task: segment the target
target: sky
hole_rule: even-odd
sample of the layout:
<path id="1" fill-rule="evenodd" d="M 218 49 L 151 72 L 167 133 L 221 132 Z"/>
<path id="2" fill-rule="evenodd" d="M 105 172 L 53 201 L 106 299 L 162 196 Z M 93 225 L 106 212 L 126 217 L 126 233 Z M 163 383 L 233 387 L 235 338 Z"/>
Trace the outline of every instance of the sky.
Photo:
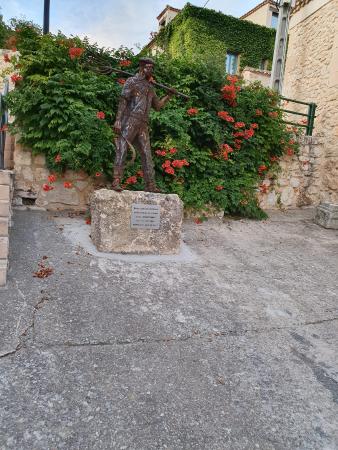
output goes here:
<path id="1" fill-rule="evenodd" d="M 157 30 L 157 22 L 156 18 L 168 3 L 175 8 L 182 8 L 188 0 L 102 0 L 98 1 L 88 0 L 50 0 L 50 31 L 54 33 L 60 30 L 67 35 L 77 35 L 81 37 L 87 36 L 92 43 L 97 42 L 100 46 L 117 48 L 122 45 L 131 48 L 143 47 L 150 41 L 150 33 Z M 1 12 L 6 22 L 13 17 L 30 20 L 42 26 L 44 0 L 0 0 Z M 258 4 L 261 0 L 209 0 L 206 7 L 232 16 L 239 17 Z M 191 3 L 197 6 L 204 6 L 207 0 L 190 0 Z"/>

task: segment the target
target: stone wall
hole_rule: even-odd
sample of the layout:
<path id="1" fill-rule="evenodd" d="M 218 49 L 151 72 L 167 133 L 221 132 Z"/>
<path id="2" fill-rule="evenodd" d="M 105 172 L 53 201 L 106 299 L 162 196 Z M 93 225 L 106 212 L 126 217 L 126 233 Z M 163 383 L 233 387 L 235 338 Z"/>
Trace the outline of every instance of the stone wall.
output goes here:
<path id="1" fill-rule="evenodd" d="M 268 187 L 268 192 L 264 194 L 259 194 L 260 204 L 263 209 L 269 209 L 278 207 L 283 208 L 289 208 L 313 205 L 318 205 L 321 199 L 322 184 L 321 169 L 323 162 L 323 140 L 317 137 L 304 136 L 301 140 L 299 155 L 289 156 L 285 156 L 280 162 L 280 171 L 276 178 L 267 176 L 267 178 L 261 182 Z"/>
<path id="2" fill-rule="evenodd" d="M 30 150 L 24 148 L 16 141 L 14 150 L 15 186 L 15 192 L 14 203 L 16 206 L 27 205 L 34 205 L 49 210 L 70 209 L 84 211 L 88 208 L 88 202 L 89 194 L 96 188 L 100 186 L 104 186 L 103 180 L 93 179 L 83 172 L 78 172 L 68 171 L 54 183 L 52 184 L 53 190 L 47 191 L 43 190 L 43 185 L 48 183 L 49 170 L 47 169 L 44 155 L 33 156 Z M 71 188 L 64 188 L 64 182 L 71 183 Z"/>
<path id="3" fill-rule="evenodd" d="M 289 42 L 286 64 L 283 94 L 287 97 L 307 102 L 315 102 L 318 106 L 316 114 L 314 135 L 322 139 L 322 148 L 320 157 L 316 163 L 316 183 L 311 186 L 312 196 L 317 202 L 322 201 L 334 203 L 338 203 L 338 13 L 338 0 L 311 0 L 304 3 L 298 11 L 293 15 L 290 23 Z M 298 109 L 304 112 L 304 107 Z M 296 109 L 293 103 L 291 108 Z"/>
<path id="4" fill-rule="evenodd" d="M 13 194 L 13 172 L 6 170 L 0 170 L 0 286 L 5 286 L 6 282 L 8 265 L 9 239 L 9 228 L 11 225 L 11 206 Z"/>

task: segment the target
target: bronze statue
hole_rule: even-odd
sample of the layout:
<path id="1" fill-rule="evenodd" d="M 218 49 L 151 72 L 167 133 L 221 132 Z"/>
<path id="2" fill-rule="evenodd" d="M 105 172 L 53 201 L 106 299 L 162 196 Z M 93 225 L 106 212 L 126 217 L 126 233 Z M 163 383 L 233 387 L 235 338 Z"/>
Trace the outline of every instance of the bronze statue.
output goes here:
<path id="1" fill-rule="evenodd" d="M 121 180 L 123 176 L 125 160 L 127 155 L 128 149 L 135 146 L 140 153 L 145 183 L 145 191 L 152 192 L 160 192 L 155 183 L 155 179 L 154 166 L 152 158 L 148 127 L 149 115 L 151 107 L 158 111 L 164 106 L 173 95 L 178 93 L 175 89 L 167 89 L 170 93 L 161 99 L 157 98 L 152 82 L 152 78 L 154 66 L 154 61 L 149 58 L 141 58 L 139 61 L 139 72 L 127 80 L 123 87 L 115 123 L 113 128 L 117 135 L 116 141 L 116 153 L 114 167 L 112 189 L 118 191 L 122 191 Z"/>

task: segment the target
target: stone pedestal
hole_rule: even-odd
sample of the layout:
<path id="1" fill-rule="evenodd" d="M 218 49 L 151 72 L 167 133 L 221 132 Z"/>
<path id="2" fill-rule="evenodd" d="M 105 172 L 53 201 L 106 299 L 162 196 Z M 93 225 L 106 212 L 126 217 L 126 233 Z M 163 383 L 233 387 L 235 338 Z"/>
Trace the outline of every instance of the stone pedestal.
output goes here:
<path id="1" fill-rule="evenodd" d="M 323 203 L 317 207 L 316 215 L 314 220 L 316 224 L 323 226 L 325 228 L 334 229 L 338 229 L 338 204 Z"/>
<path id="2" fill-rule="evenodd" d="M 129 254 L 153 254 L 162 255 L 179 253 L 180 247 L 183 210 L 183 203 L 176 194 L 161 194 L 138 191 L 130 191 L 116 192 L 112 190 L 102 189 L 94 192 L 91 198 L 91 237 L 98 251 Z"/>

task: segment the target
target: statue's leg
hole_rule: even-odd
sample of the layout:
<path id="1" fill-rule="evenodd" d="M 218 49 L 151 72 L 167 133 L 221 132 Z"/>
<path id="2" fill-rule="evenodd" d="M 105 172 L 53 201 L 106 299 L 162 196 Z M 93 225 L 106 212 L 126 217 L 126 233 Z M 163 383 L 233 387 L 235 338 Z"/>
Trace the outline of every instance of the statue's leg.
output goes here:
<path id="1" fill-rule="evenodd" d="M 145 185 L 145 191 L 152 192 L 160 192 L 155 183 L 155 178 L 154 165 L 151 153 L 150 139 L 147 125 L 143 125 L 136 138 L 136 144 L 140 152 L 142 167 L 144 175 Z"/>
<path id="2" fill-rule="evenodd" d="M 122 130 L 120 135 L 116 138 L 115 142 L 116 148 L 116 152 L 114 164 L 113 177 L 112 189 L 119 191 L 123 190 L 121 186 L 121 181 L 123 177 L 124 167 L 125 162 L 129 147 L 128 141 L 129 142 L 134 139 L 137 132 L 135 125 L 131 119 L 127 124 Z"/>

